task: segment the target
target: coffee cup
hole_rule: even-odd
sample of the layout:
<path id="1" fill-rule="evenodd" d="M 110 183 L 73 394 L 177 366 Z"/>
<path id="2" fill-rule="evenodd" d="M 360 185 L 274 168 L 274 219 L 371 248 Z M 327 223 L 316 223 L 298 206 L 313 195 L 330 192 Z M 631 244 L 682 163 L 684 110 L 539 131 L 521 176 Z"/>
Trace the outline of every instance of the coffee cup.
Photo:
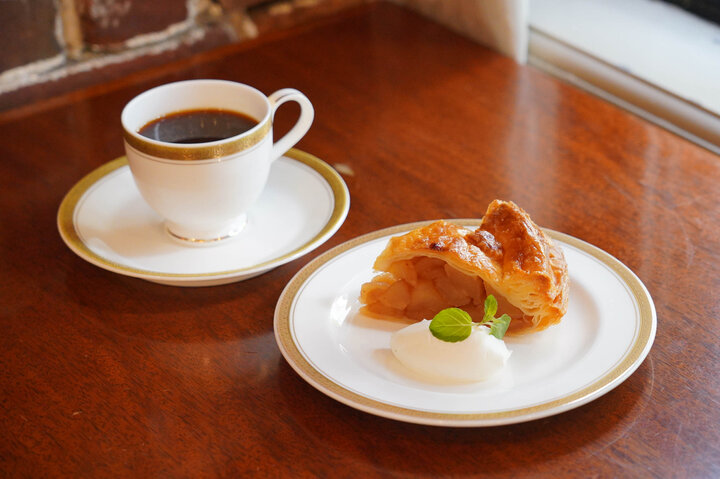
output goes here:
<path id="1" fill-rule="evenodd" d="M 126 155 L 134 181 L 143 199 L 163 218 L 166 231 L 173 238 L 187 245 L 213 245 L 238 236 L 247 222 L 247 213 L 259 197 L 266 185 L 272 163 L 300 140 L 309 129 L 314 117 L 314 109 L 305 95 L 294 89 L 281 89 L 268 96 L 248 85 L 229 81 L 208 79 L 182 81 L 158 86 L 135 97 L 123 109 L 121 117 Z M 296 101 L 300 107 L 299 119 L 282 138 L 273 142 L 273 120 L 278 107 L 287 101 Z"/>

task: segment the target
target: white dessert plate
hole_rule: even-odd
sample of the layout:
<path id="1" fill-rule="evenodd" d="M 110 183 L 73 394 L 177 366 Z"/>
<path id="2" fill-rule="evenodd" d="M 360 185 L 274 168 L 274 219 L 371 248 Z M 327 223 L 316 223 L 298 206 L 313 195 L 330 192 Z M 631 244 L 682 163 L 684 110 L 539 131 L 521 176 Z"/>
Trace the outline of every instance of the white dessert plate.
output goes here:
<path id="1" fill-rule="evenodd" d="M 248 213 L 248 223 L 239 236 L 216 245 L 205 247 L 185 246 L 175 241 L 165 232 L 161 217 L 145 203 L 135 185 L 125 157 L 118 158 L 98 168 L 79 181 L 67 194 L 60 206 L 57 219 L 60 235 L 68 246 L 82 258 L 106 270 L 163 284 L 182 286 L 206 286 L 236 282 L 256 276 L 308 253 L 329 239 L 344 222 L 349 208 L 349 193 L 344 181 L 334 169 L 320 159 L 299 150 L 292 149 L 273 163 L 267 185 L 258 201 Z"/>
<path id="2" fill-rule="evenodd" d="M 505 368 L 487 381 L 468 384 L 444 384 L 430 381 L 409 371 L 393 356 L 390 347 L 390 335 L 407 324 L 367 317 L 358 312 L 360 286 L 375 275 L 371 266 L 390 238 L 428 223 L 415 223 L 382 230 L 362 236 L 329 250 L 305 266 L 287 285 L 277 304 L 274 322 L 276 339 L 285 358 L 300 376 L 323 393 L 354 408 L 383 417 L 419 424 L 462 427 L 494 426 L 528 421 L 560 413 L 592 401 L 620 384 L 636 370 L 650 350 L 656 332 L 656 313 L 651 297 L 642 282 L 625 266 L 609 254 L 583 241 L 558 232 L 545 230 L 563 249 L 568 265 L 570 283 L 568 312 L 560 323 L 541 332 L 517 338 L 506 337 L 506 343 L 512 354 Z M 451 220 L 467 227 L 477 227 L 480 220 Z"/>

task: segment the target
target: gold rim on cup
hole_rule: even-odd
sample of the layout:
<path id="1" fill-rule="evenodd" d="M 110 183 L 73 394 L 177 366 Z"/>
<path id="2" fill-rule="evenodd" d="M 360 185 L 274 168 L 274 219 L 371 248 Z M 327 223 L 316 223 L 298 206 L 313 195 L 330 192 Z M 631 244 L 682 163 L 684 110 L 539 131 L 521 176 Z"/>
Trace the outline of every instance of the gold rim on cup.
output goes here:
<path id="1" fill-rule="evenodd" d="M 124 138 L 128 145 L 142 153 L 155 157 L 172 160 L 191 161 L 217 159 L 249 149 L 259 143 L 271 130 L 271 119 L 267 117 L 264 122 L 256 126 L 248 132 L 236 137 L 204 145 L 198 144 L 191 146 L 181 146 L 168 143 L 143 140 L 139 135 L 123 130 Z"/>

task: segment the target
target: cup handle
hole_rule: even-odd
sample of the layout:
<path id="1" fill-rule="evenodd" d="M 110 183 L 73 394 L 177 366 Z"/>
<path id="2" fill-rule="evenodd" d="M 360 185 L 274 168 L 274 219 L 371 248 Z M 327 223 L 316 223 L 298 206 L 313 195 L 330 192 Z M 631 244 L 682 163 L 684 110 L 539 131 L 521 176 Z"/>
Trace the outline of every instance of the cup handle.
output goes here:
<path id="1" fill-rule="evenodd" d="M 300 140 L 308 131 L 314 119 L 314 108 L 306 96 L 298 90 L 290 88 L 285 88 L 275 92 L 268 97 L 271 105 L 273 123 L 276 110 L 279 106 L 288 101 L 294 101 L 298 103 L 301 109 L 299 118 L 293 127 L 280 139 L 273 144 L 272 159 L 275 160 L 284 154 Z"/>

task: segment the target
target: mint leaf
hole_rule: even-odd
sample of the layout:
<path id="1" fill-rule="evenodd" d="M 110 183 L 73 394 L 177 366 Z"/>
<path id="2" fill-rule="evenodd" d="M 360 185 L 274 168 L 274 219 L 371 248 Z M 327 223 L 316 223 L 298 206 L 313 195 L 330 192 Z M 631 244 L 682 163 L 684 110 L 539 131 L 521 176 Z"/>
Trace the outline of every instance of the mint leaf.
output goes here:
<path id="1" fill-rule="evenodd" d="M 429 328 L 433 336 L 443 341 L 450 342 L 459 342 L 469 337 L 472 331 L 472 318 L 468 313 L 458 308 L 448 308 L 441 311 L 435 315 L 430 324 Z"/>
<path id="2" fill-rule="evenodd" d="M 499 339 L 503 338 L 508 328 L 511 321 L 511 317 L 507 314 L 503 314 L 500 318 L 493 319 L 491 323 L 490 330 L 490 334 L 494 336 Z"/>
<path id="3" fill-rule="evenodd" d="M 505 313 L 499 318 L 495 318 L 495 314 L 497 313 L 498 306 L 496 298 L 492 295 L 487 295 L 484 305 L 484 316 L 481 324 L 485 324 L 489 323 L 490 329 L 490 334 L 499 339 L 503 338 L 508 328 L 511 321 L 511 317 Z"/>
<path id="4" fill-rule="evenodd" d="M 484 317 L 480 324 L 490 322 L 495 319 L 495 315 L 497 311 L 498 307 L 496 298 L 492 295 L 488 295 L 485 300 L 484 305 Z"/>

